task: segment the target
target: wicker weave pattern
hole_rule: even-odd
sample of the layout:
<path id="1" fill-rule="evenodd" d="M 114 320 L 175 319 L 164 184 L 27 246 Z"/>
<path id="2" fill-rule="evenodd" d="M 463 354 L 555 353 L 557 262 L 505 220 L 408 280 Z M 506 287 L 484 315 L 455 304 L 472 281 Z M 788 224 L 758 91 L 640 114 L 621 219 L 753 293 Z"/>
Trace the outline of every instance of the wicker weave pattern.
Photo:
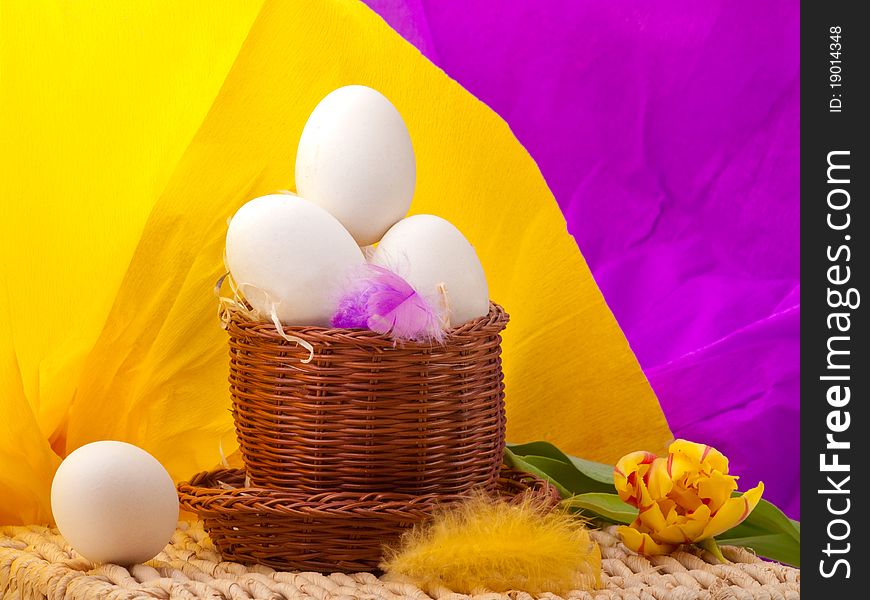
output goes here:
<path id="1" fill-rule="evenodd" d="M 500 334 L 509 318 L 500 306 L 493 304 L 487 316 L 450 330 L 445 345 L 399 344 L 387 337 L 368 331 L 298 327 L 286 328 L 287 333 L 305 339 L 315 347 L 315 358 L 308 364 L 300 362 L 308 353 L 280 336 L 272 324 L 242 320 L 238 313 L 232 314 L 228 326 L 230 353 L 230 381 L 236 429 L 244 461 L 254 485 L 311 492 L 354 491 L 397 491 L 407 493 L 460 493 L 477 486 L 495 487 L 502 458 L 505 431 L 504 388 L 500 354 Z"/>
<path id="2" fill-rule="evenodd" d="M 221 470 L 197 474 L 189 483 L 178 484 L 181 506 L 202 518 L 212 539 L 225 558 L 245 563 L 257 563 L 284 569 L 357 572 L 375 569 L 380 561 L 383 544 L 396 540 L 404 530 L 428 518 L 437 504 L 454 500 L 460 497 L 440 494 L 416 495 L 382 492 L 374 493 L 335 492 L 314 495 L 271 489 L 244 488 L 244 473 L 239 470 Z M 517 498 L 526 492 L 538 495 L 555 505 L 559 500 L 558 491 L 543 480 L 515 471 L 505 470 L 499 480 L 499 490 L 504 497 Z"/>
<path id="3" fill-rule="evenodd" d="M 116 565 L 95 565 L 77 555 L 54 530 L 36 526 L 0 528 L 0 595 L 4 600 L 47 599 L 90 600 L 101 598 L 120 600 L 180 599 L 187 600 L 463 600 L 470 597 L 436 589 L 428 594 L 407 583 L 386 580 L 365 572 L 352 575 L 277 572 L 265 566 L 247 567 L 222 560 L 199 524 L 181 523 L 170 545 L 153 561 L 127 569 Z M 594 592 L 575 591 L 566 596 L 573 600 L 798 600 L 800 596 L 800 571 L 791 568 L 763 562 L 744 550 L 725 546 L 723 550 L 733 565 L 711 564 L 711 556 L 679 552 L 650 561 L 627 551 L 612 530 L 592 532 L 602 549 L 605 590 Z M 471 597 L 477 600 L 533 600 L 522 591 L 508 594 L 483 594 Z M 557 596 L 548 595 L 549 600 L 559 600 Z"/>

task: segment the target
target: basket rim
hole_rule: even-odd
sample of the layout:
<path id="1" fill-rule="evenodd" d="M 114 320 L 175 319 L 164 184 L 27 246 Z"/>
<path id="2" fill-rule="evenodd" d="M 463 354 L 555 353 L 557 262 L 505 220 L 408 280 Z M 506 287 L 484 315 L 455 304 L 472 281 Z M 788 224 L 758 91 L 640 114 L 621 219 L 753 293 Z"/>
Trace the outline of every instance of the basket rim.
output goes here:
<path id="1" fill-rule="evenodd" d="M 285 334 L 306 338 L 332 339 L 336 342 L 359 343 L 380 343 L 395 347 L 425 350 L 439 348 L 454 340 L 483 335 L 494 335 L 500 333 L 506 326 L 510 317 L 503 307 L 494 301 L 490 301 L 488 314 L 446 330 L 443 343 L 397 340 L 389 336 L 366 329 L 354 329 L 305 325 L 282 325 Z M 250 334 L 272 339 L 277 342 L 286 340 L 277 330 L 274 323 L 270 321 L 255 321 L 245 318 L 241 312 L 228 307 L 229 322 L 230 326 Z"/>
<path id="2" fill-rule="evenodd" d="M 437 493 L 419 494 L 395 492 L 355 492 L 345 491 L 310 493 L 282 488 L 248 487 L 237 485 L 244 482 L 245 470 L 236 468 L 220 468 L 195 474 L 191 479 L 177 484 L 177 489 L 181 506 L 191 512 L 198 513 L 212 511 L 248 513 L 301 514 L 373 516 L 380 518 L 392 512 L 417 513 L 422 517 L 428 517 L 436 507 L 442 504 L 466 498 L 468 494 L 441 494 Z M 527 492 L 554 503 L 560 499 L 558 492 L 552 484 L 534 475 L 503 466 L 499 480 L 499 491 L 511 499 Z M 510 490 L 511 483 L 520 489 Z"/>

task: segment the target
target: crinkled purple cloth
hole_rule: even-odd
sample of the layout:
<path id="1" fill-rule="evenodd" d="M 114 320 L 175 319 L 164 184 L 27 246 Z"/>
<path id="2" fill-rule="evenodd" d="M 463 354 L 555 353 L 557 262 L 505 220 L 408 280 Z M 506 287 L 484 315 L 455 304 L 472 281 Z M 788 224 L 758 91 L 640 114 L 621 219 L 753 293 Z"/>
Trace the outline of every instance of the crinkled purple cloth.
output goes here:
<path id="1" fill-rule="evenodd" d="M 541 168 L 596 279 L 657 394 L 676 436 L 713 445 L 728 455 L 744 489 L 764 480 L 766 497 L 797 519 L 799 514 L 799 8 L 797 1 L 718 0 L 640 3 L 632 0 L 521 2 L 467 2 L 456 0 L 366 0 L 385 20 L 453 78 L 504 117 Z"/>

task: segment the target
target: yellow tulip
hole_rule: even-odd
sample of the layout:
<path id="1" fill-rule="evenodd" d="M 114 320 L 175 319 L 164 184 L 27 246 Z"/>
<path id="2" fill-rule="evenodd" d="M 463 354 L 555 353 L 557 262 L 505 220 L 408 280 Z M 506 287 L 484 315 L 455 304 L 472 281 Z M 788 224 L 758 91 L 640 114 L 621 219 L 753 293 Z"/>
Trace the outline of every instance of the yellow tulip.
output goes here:
<path id="1" fill-rule="evenodd" d="M 670 445 L 668 457 L 660 457 L 648 452 L 633 452 L 620 459 L 614 469 L 614 482 L 620 498 L 625 502 L 640 509 L 638 516 L 630 526 L 620 526 L 619 532 L 626 547 L 636 552 L 648 555 L 668 554 L 680 545 L 708 539 L 727 531 L 742 522 L 758 504 L 764 489 L 763 482 L 739 496 L 731 495 L 737 488 L 737 476 L 729 475 L 728 458 L 710 446 L 677 439 Z"/>

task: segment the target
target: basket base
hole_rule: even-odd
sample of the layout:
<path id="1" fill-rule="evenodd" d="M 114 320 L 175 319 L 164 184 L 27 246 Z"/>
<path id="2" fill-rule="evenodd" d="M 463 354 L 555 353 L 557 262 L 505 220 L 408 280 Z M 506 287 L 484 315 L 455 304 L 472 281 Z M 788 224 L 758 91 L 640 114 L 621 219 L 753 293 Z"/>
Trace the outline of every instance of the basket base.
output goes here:
<path id="1" fill-rule="evenodd" d="M 225 559 L 250 564 L 260 564 L 283 570 L 308 570 L 326 572 L 355 572 L 377 570 L 384 545 L 396 541 L 403 531 L 429 518 L 437 505 L 461 499 L 460 495 L 338 492 L 312 495 L 275 489 L 245 487 L 244 471 L 237 469 L 221 469 L 199 474 L 178 486 L 180 502 L 183 508 L 198 515 L 204 522 L 210 537 Z M 499 491 L 504 497 L 517 498 L 530 492 L 555 505 L 559 500 L 558 492 L 548 483 L 531 475 L 503 468 L 499 482 Z"/>

